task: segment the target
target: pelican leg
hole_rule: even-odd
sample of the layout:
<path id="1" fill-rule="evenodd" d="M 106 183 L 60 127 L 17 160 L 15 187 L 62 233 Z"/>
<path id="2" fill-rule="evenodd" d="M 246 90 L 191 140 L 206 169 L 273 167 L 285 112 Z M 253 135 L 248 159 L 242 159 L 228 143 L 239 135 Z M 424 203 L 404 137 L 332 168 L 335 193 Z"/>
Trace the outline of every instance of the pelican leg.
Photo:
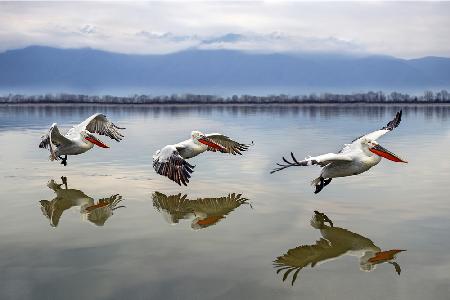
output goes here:
<path id="1" fill-rule="evenodd" d="M 61 176 L 61 179 L 64 186 L 65 184 L 65 189 L 68 189 L 67 181 L 67 177 L 63 176 Z"/>

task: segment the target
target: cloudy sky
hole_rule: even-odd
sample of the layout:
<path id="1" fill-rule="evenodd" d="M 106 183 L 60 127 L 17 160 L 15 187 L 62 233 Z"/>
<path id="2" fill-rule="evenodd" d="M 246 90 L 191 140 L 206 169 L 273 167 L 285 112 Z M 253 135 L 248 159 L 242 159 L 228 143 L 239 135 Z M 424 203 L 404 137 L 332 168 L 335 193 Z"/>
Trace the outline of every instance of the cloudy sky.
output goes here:
<path id="1" fill-rule="evenodd" d="M 0 51 L 35 45 L 44 45 L 68 48 L 75 47 L 88 47 L 123 53 L 167 53 L 191 48 L 210 49 L 234 49 L 265 52 L 342 52 L 356 54 L 383 54 L 406 58 L 411 58 L 432 55 L 450 57 L 450 2 L 335 2 L 331 3 L 295 2 L 107 2 L 0 2 Z"/>

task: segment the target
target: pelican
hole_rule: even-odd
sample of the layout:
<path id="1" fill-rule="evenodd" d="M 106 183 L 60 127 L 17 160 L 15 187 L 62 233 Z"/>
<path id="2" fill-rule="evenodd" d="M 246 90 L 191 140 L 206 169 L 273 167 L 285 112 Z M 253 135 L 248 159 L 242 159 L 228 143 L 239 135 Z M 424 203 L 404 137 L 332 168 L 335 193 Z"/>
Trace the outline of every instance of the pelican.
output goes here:
<path id="1" fill-rule="evenodd" d="M 315 210 L 311 223 L 312 227 L 319 230 L 322 236 L 314 245 L 302 245 L 292 249 L 288 250 L 286 254 L 278 257 L 274 262 L 274 268 L 277 269 L 277 273 L 284 272 L 283 281 L 285 281 L 290 273 L 294 272 L 292 277 L 291 284 L 293 285 L 300 271 L 309 265 L 313 268 L 318 264 L 324 263 L 346 255 L 355 256 L 359 257 L 359 266 L 361 271 L 369 272 L 374 270 L 378 264 L 384 263 L 388 263 L 394 266 L 395 271 L 399 276 L 401 272 L 401 267 L 395 260 L 397 254 L 406 250 L 395 249 L 384 251 L 374 244 L 372 240 L 361 235 L 350 231 L 344 228 L 335 227 L 332 221 L 323 213 Z"/>
<path id="2" fill-rule="evenodd" d="M 206 151 L 208 151 L 242 155 L 242 152 L 247 150 L 249 145 L 239 143 L 232 140 L 228 137 L 219 133 L 215 133 L 205 134 L 199 131 L 192 131 L 190 139 L 181 142 L 173 145 L 168 145 L 160 150 L 157 150 L 153 156 L 153 166 L 156 172 L 159 174 L 167 177 L 181 186 L 182 183 L 186 187 L 194 167 L 185 160 L 194 157 Z"/>
<path id="3" fill-rule="evenodd" d="M 308 157 L 301 161 L 297 160 L 291 151 L 292 163 L 283 157 L 284 164 L 277 163 L 278 167 L 271 171 L 271 174 L 293 166 L 305 166 L 318 165 L 322 167 L 320 176 L 310 183 L 315 187 L 315 194 L 319 193 L 322 189 L 330 183 L 333 178 L 357 175 L 367 171 L 380 162 L 382 157 L 395 162 L 407 163 L 408 162 L 381 146 L 376 140 L 385 134 L 395 129 L 400 124 L 402 115 L 401 109 L 396 115 L 394 119 L 387 123 L 387 125 L 378 130 L 362 136 L 353 140 L 351 144 L 345 144 L 342 150 L 337 153 L 329 153 L 313 157 Z"/>
<path id="4" fill-rule="evenodd" d="M 88 196 L 80 190 L 76 189 L 68 188 L 67 178 L 63 176 L 61 177 L 62 183 L 60 184 L 56 183 L 52 178 L 47 185 L 48 187 L 55 192 L 56 196 L 53 200 L 40 200 L 42 214 L 48 218 L 52 227 L 57 227 L 63 212 L 73 207 L 80 207 L 80 214 L 84 216 L 92 223 L 98 226 L 103 226 L 107 219 L 113 215 L 113 211 L 124 206 L 117 206 L 122 200 L 122 196 L 117 194 L 106 198 L 99 199 L 96 204 L 93 198 Z"/>
<path id="5" fill-rule="evenodd" d="M 105 135 L 118 142 L 121 141 L 124 136 L 117 129 L 125 129 L 117 126 L 108 120 L 104 114 L 96 113 L 79 124 L 74 126 L 63 136 L 59 130 L 56 123 L 53 123 L 48 132 L 42 138 L 39 148 L 49 148 L 50 152 L 50 161 L 61 159 L 61 163 L 65 166 L 67 165 L 67 156 L 81 154 L 91 149 L 96 145 L 102 148 L 110 148 L 92 134 Z"/>
<path id="6" fill-rule="evenodd" d="M 248 204 L 248 199 L 239 194 L 231 193 L 224 197 L 212 198 L 200 198 L 193 200 L 187 199 L 187 195 L 183 195 L 179 194 L 167 196 L 164 194 L 156 191 L 153 195 L 153 205 L 157 211 L 160 211 L 168 222 L 172 224 L 179 223 L 179 219 L 186 219 L 193 218 L 191 225 L 191 228 L 195 230 L 206 228 L 210 226 L 215 225 L 235 209 L 243 204 Z"/>

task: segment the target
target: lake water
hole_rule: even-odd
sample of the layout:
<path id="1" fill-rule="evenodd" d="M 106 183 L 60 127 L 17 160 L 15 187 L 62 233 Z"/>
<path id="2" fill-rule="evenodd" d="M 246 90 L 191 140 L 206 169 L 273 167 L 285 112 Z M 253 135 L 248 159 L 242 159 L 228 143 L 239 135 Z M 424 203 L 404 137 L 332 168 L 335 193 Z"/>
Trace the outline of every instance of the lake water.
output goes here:
<path id="1" fill-rule="evenodd" d="M 131 107 L 111 106 L 52 107 L 26 106 L 0 106 L 0 188 L 1 192 L 0 227 L 0 299 L 378 299 L 449 299 L 450 289 L 450 166 L 448 162 L 450 145 L 450 106 L 304 106 Z M 272 175 L 268 173 L 283 156 L 293 151 L 300 157 L 336 151 L 356 137 L 385 125 L 403 107 L 403 120 L 399 127 L 378 141 L 410 162 L 405 165 L 384 160 L 379 165 L 362 175 L 336 179 L 316 196 L 309 182 L 320 173 L 319 167 L 293 168 Z M 189 187 L 180 187 L 152 170 L 152 153 L 163 146 L 186 139 L 194 128 L 207 132 L 221 132 L 241 142 L 255 144 L 242 156 L 237 157 L 208 152 L 189 161 L 196 166 Z M 62 132 L 96 112 L 103 112 L 118 125 L 126 127 L 124 139 L 120 144 L 102 137 L 112 148 L 105 149 L 96 148 L 80 156 L 70 157 L 66 167 L 48 160 L 49 152 L 38 148 L 40 137 L 53 122 L 57 122 Z M 315 211 L 323 213 L 334 223 L 310 224 Z M 394 249 L 408 250 L 383 260 L 376 252 Z"/>

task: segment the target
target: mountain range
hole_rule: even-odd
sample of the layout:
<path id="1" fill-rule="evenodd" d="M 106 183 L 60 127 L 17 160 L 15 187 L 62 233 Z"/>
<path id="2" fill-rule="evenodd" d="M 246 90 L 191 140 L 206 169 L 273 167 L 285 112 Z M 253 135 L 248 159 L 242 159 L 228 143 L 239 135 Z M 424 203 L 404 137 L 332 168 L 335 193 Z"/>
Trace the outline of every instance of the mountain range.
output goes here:
<path id="1" fill-rule="evenodd" d="M 32 46 L 25 48 L 0 53 L 0 90 L 40 89 L 103 90 L 110 88 L 123 89 L 162 87 L 172 88 L 181 87 L 263 87 L 267 89 L 271 87 L 292 87 L 310 90 L 341 89 L 373 89 L 377 90 L 390 89 L 412 89 L 450 88 L 450 58 L 436 57 L 427 57 L 416 59 L 402 59 L 389 56 L 372 55 L 364 56 L 355 56 L 334 54 L 288 53 L 254 53 L 231 50 L 203 50 L 195 49 L 160 55 L 136 55 L 115 53 L 88 48 L 74 49 L 63 49 L 39 46 Z"/>

